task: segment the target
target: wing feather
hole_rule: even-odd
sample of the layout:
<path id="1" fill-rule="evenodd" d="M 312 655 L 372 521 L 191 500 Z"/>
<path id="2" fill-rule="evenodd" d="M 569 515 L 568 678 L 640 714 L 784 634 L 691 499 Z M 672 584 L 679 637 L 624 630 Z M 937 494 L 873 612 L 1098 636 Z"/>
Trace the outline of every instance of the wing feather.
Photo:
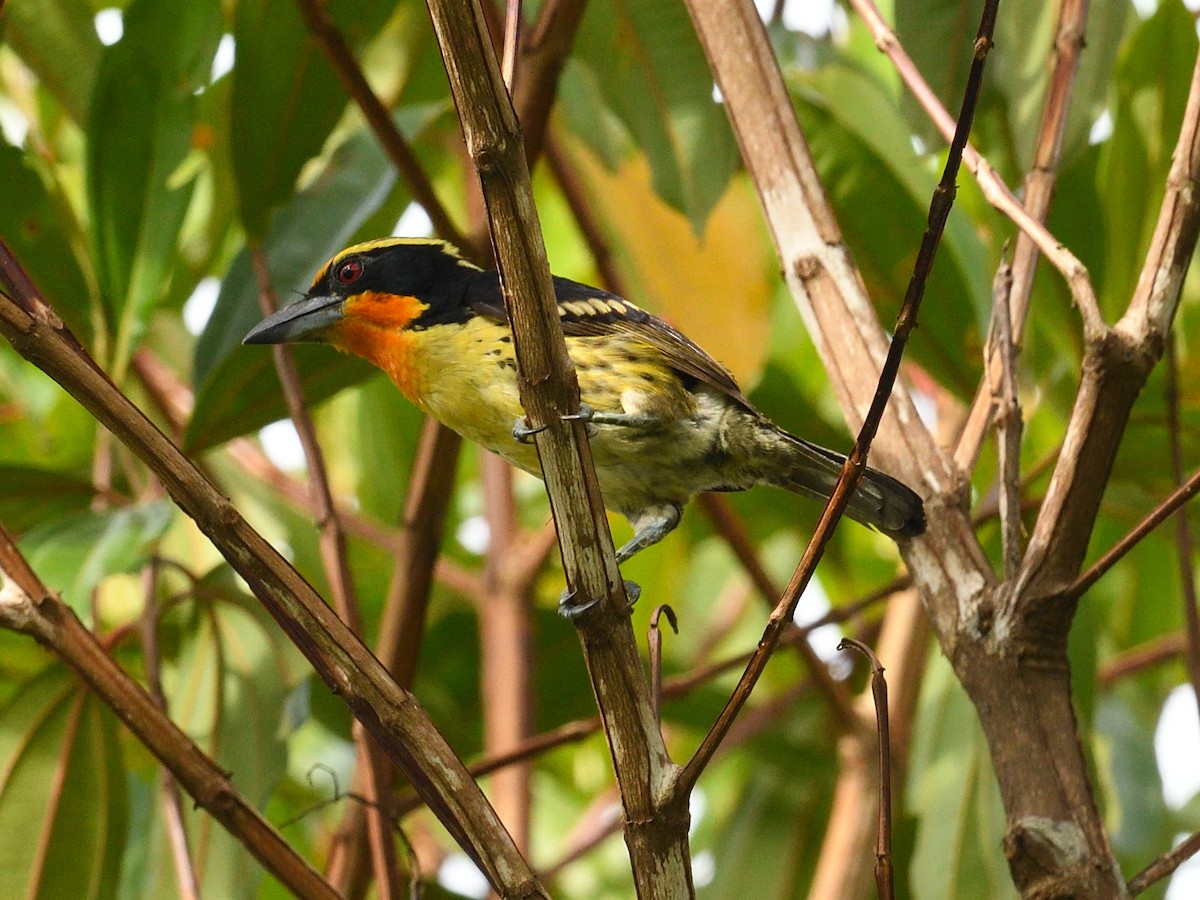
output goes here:
<path id="1" fill-rule="evenodd" d="M 566 336 L 597 337 L 620 334 L 635 338 L 661 353 L 668 366 L 683 376 L 697 380 L 724 394 L 751 412 L 759 414 L 743 393 L 730 372 L 693 341 L 665 322 L 617 295 L 567 279 L 555 277 L 553 281 L 563 330 Z M 497 275 L 494 271 L 482 273 L 472 281 L 467 298 L 469 307 L 478 314 L 500 321 L 507 321 Z"/>

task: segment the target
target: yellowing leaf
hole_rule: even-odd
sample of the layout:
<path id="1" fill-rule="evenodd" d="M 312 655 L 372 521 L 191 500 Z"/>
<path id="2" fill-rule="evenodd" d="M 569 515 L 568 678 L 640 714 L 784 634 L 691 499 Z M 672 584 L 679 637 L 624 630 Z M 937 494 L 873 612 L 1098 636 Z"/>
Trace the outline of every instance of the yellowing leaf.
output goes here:
<path id="1" fill-rule="evenodd" d="M 686 217 L 662 201 L 653 189 L 648 164 L 642 155 L 630 157 L 614 172 L 607 169 L 581 144 L 570 142 L 569 153 L 581 177 L 593 209 L 613 247 L 613 253 L 630 299 L 675 325 L 725 365 L 744 386 L 761 372 L 768 352 L 769 310 L 777 279 L 774 262 L 751 185 L 743 175 L 735 177 L 708 219 L 702 234 L 697 236 Z"/>

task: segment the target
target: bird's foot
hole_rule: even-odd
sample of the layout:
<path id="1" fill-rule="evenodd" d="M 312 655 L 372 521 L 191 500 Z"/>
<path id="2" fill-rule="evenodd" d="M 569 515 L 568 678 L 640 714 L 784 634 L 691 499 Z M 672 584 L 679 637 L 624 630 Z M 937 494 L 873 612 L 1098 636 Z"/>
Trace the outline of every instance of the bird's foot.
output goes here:
<path id="1" fill-rule="evenodd" d="M 572 604 L 577 592 L 568 590 L 564 590 L 560 596 L 558 608 L 560 615 L 570 619 L 575 619 L 598 604 L 604 598 L 596 598 L 585 604 Z M 626 578 L 623 582 L 625 591 L 629 599 L 627 611 L 631 611 L 641 594 L 641 586 Z"/>
<path id="2" fill-rule="evenodd" d="M 561 417 L 564 421 L 581 421 L 585 423 L 585 428 L 589 438 L 595 436 L 596 432 L 596 412 L 589 404 L 581 402 L 579 410 L 577 413 L 565 415 Z"/>
<path id="3" fill-rule="evenodd" d="M 544 425 L 537 427 L 532 427 L 528 422 L 527 417 L 518 417 L 514 422 L 512 429 L 512 435 L 515 441 L 522 444 L 531 444 L 535 435 L 545 431 L 548 426 Z"/>

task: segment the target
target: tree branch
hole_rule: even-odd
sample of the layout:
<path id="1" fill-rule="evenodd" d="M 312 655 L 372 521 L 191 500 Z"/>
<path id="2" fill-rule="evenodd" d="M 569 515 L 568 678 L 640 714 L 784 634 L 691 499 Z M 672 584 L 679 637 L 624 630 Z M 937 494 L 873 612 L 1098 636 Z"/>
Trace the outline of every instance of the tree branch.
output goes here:
<path id="1" fill-rule="evenodd" d="M 580 613 L 574 617 L 605 726 L 626 813 L 626 838 L 639 894 L 644 897 L 682 897 L 691 895 L 686 798 L 664 808 L 657 801 L 675 769 L 666 752 L 653 715 L 649 692 L 626 609 L 627 603 L 582 422 L 563 418 L 578 412 L 578 387 L 563 339 L 518 125 L 501 77 L 479 3 L 462 4 L 448 0 L 429 0 L 428 4 L 460 116 L 468 151 L 478 171 L 490 220 L 493 245 L 513 331 L 522 404 L 532 427 L 545 427 L 536 440 L 573 603 Z"/>
<path id="2" fill-rule="evenodd" d="M 1043 226 L 1047 218 L 1055 187 L 1068 115 L 1084 39 L 1089 0 L 1062 0 L 1054 45 L 1052 71 L 1035 149 L 1033 165 L 1026 176 L 1022 192 L 1022 203 L 1030 221 Z M 1013 346 L 1020 345 L 1028 312 L 1036 266 L 1046 242 L 1043 231 L 1031 231 L 1014 218 L 1019 228 L 1011 265 L 1012 285 L 1008 303 Z M 966 470 L 973 469 L 995 409 L 995 399 L 1003 374 L 1003 359 L 992 351 L 985 356 L 987 374 L 977 393 L 955 451 L 955 459 Z M 1059 250 L 1056 242 L 1056 255 L 1047 257 L 1065 279 L 1077 303 L 1091 304 L 1095 298 L 1086 271 L 1074 257 Z M 1012 195 L 986 163 L 974 167 L 968 158 L 967 162 L 986 191 Z M 1099 325 L 1098 312 L 1088 312 L 1090 317 Z M 920 94 L 935 101 L 933 94 Z"/>
<path id="3" fill-rule="evenodd" d="M 1195 183 L 1200 170 L 1200 59 L 1196 61 L 1183 123 L 1156 229 L 1136 288 L 1127 311 L 1114 328 L 1088 338 L 1081 382 L 1061 452 L 1036 522 L 1014 596 L 1053 597 L 1074 580 L 1084 556 L 1100 502 L 1132 406 L 1154 364 L 1161 356 L 1200 230 L 1200 194 Z"/>

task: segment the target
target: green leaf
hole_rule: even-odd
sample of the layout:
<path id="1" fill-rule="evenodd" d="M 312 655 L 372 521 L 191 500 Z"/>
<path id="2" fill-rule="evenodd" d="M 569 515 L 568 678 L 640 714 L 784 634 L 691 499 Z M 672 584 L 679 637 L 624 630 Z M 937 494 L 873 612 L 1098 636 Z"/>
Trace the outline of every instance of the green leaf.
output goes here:
<path id="1" fill-rule="evenodd" d="M 155 542 L 163 535 L 172 520 L 173 506 L 166 500 L 104 512 L 87 511 L 61 517 L 29 531 L 19 542 L 31 564 L 51 590 L 59 591 L 65 600 L 82 616 L 89 616 L 89 597 L 93 588 L 110 575 L 134 571 L 145 563 Z"/>
<path id="2" fill-rule="evenodd" d="M 72 250 L 73 238 L 63 227 L 54 203 L 40 177 L 30 166 L 25 154 L 10 145 L 0 145 L 0 183 L 4 186 L 5 202 L 0 205 L 0 232 L 35 284 L 77 337 L 85 343 L 90 343 L 92 327 L 89 315 L 90 292 L 84 274 Z"/>
<path id="3" fill-rule="evenodd" d="M 810 698 L 789 710 L 783 732 L 764 732 L 755 739 L 752 764 L 746 765 L 747 760 L 716 765 L 705 772 L 703 789 L 709 806 L 720 803 L 729 809 L 709 809 L 695 826 L 694 856 L 709 852 L 713 857 L 714 880 L 696 892 L 701 900 L 736 897 L 785 898 L 806 896 L 820 854 L 837 762 L 830 742 L 820 738 L 829 732 L 820 726 L 801 734 L 800 721 L 813 726 L 821 716 L 803 715 L 807 706 L 810 712 L 819 704 Z M 766 859 L 788 860 L 784 866 L 763 865 Z"/>
<path id="4" fill-rule="evenodd" d="M 952 111 L 958 109 L 973 55 L 973 45 L 983 6 L 983 0 L 895 0 L 895 30 L 900 42 L 944 107 Z M 931 146 L 942 146 L 945 142 L 918 103 L 906 90 L 901 95 L 901 105 L 913 130 Z M 1001 17 L 1010 13 L 1006 5 Z"/>
<path id="5" fill-rule="evenodd" d="M 797 110 L 818 169 L 846 238 L 886 328 L 894 322 L 911 276 L 917 247 L 925 229 L 927 208 L 938 179 L 915 155 L 907 138 L 907 128 L 881 88 L 871 78 L 848 66 L 833 64 L 805 79 Z M 922 320 L 920 339 L 913 342 L 911 352 L 936 378 L 969 398 L 978 379 L 978 356 L 962 349 L 979 342 L 990 301 L 986 250 L 964 216 L 950 217 L 939 256 L 930 278 L 927 295 L 942 300 L 937 315 Z M 879 228 L 879 208 L 889 208 L 892 226 Z"/>
<path id="6" fill-rule="evenodd" d="M 346 105 L 346 96 L 334 73 L 319 52 L 293 0 L 243 0 L 237 4 L 234 32 L 237 48 L 230 113 L 233 162 L 243 225 L 252 239 L 261 239 L 267 235 L 272 210 L 292 197 L 301 167 L 320 151 Z M 392 4 L 352 2 L 330 3 L 329 10 L 335 21 L 351 25 L 345 30 L 352 47 L 360 44 L 383 24 Z"/>
<path id="7" fill-rule="evenodd" d="M 1017 897 L 1002 852 L 1005 819 L 985 739 L 975 711 L 944 657 L 935 653 L 924 682 L 918 708 L 908 790 L 909 811 L 916 817 L 918 833 L 909 879 L 912 896 L 918 900 L 950 900 L 982 897 L 999 898 Z"/>
<path id="8" fill-rule="evenodd" d="M 1019 168 L 1026 172 L 1032 165 L 1046 97 L 1061 4 L 1047 3 L 1042 0 L 1009 0 L 997 21 L 995 41 L 998 48 L 1023 48 L 1021 53 L 999 51 L 988 58 L 988 81 L 1004 97 L 1008 128 Z M 1092 124 L 1107 102 L 1113 67 L 1132 7 L 1128 2 L 1092 5 L 1086 20 L 1086 48 L 1081 55 L 1071 94 L 1071 106 L 1063 138 L 1062 159 L 1069 160 L 1084 149 Z"/>
<path id="9" fill-rule="evenodd" d="M 0 890 L 5 896 L 29 898 L 108 898 L 115 895 L 126 834 L 126 778 L 113 714 L 63 667 L 54 665 L 26 684 L 0 710 L 0 832 L 7 836 L 0 843 Z"/>
<path id="10" fill-rule="evenodd" d="M 1101 192 L 1106 200 L 1105 220 L 1108 228 L 1107 275 L 1100 289 L 1103 310 L 1113 316 L 1123 311 L 1137 280 L 1164 193 L 1165 181 L 1181 125 L 1198 44 L 1194 18 L 1181 3 L 1166 2 L 1134 32 L 1124 49 L 1115 72 L 1116 98 L 1113 113 L 1113 135 L 1105 146 L 1098 173 Z"/>
<path id="11" fill-rule="evenodd" d="M 241 251 L 230 268 L 213 313 L 195 348 L 193 381 L 196 386 L 196 406 L 185 436 L 185 444 L 191 451 L 207 448 L 287 415 L 270 352 L 260 347 L 244 348 L 240 340 L 262 317 L 249 251 Z M 359 226 L 386 200 L 395 180 L 394 171 L 371 135 L 362 132 L 338 148 L 322 176 L 275 215 L 264 247 L 273 284 L 281 298 L 305 292 L 319 266 L 349 242 Z M 294 347 L 309 403 L 315 403 L 364 378 L 373 370 L 364 363 L 320 347 Z"/>
<path id="12" fill-rule="evenodd" d="M 136 0 L 125 13 L 125 38 L 104 51 L 89 113 L 88 183 L 97 271 L 105 316 L 115 341 L 113 358 L 118 375 L 141 337 L 154 304 L 163 296 L 176 258 L 179 233 L 192 195 L 193 179 L 182 185 L 172 183 L 191 146 L 196 104 L 195 91 L 205 83 L 208 66 L 220 32 L 220 5 L 215 0 L 179 5 L 165 4 L 152 0 Z"/>
<path id="13" fill-rule="evenodd" d="M 237 588 L 230 568 L 221 565 L 201 581 L 197 593 L 204 601 L 175 608 L 163 618 L 163 683 L 171 717 L 229 775 L 238 793 L 261 809 L 286 771 L 286 710 L 287 698 L 308 674 L 301 655 L 259 605 Z M 204 896 L 248 899 L 256 895 L 263 871 L 247 850 L 209 815 L 185 803 L 184 815 L 192 856 Z M 170 857 L 160 811 L 155 811 L 146 852 L 147 866 L 128 875 L 136 897 L 177 897 L 173 871 L 159 862 Z"/>
<path id="14" fill-rule="evenodd" d="M 40 523 L 80 511 L 88 505 L 94 495 L 93 487 L 86 479 L 58 471 L 25 465 L 0 465 L 0 523 L 18 534 Z"/>
<path id="15" fill-rule="evenodd" d="M 1174 833 L 1172 816 L 1163 803 L 1163 790 L 1154 748 L 1155 729 L 1160 708 L 1157 695 L 1125 682 L 1102 698 L 1097 709 L 1094 743 L 1099 781 L 1106 789 L 1105 815 L 1114 848 L 1121 856 L 1142 865 L 1171 844 Z"/>
<path id="16" fill-rule="evenodd" d="M 102 49 L 94 27 L 94 6 L 86 0 L 57 0 L 53 2 L 7 4 L 3 10 L 4 39 L 76 122 L 82 123 L 85 118 Z"/>
<path id="17" fill-rule="evenodd" d="M 714 100 L 712 75 L 683 4 L 646 0 L 598 0 L 588 5 L 574 48 L 574 58 L 589 70 L 589 75 L 608 108 L 617 116 L 650 161 L 655 189 L 666 201 L 686 215 L 699 233 L 709 212 L 722 195 L 739 159 L 724 109 Z M 594 122 L 604 122 L 609 114 L 603 108 L 595 108 L 573 116 L 579 135 L 590 142 Z M 594 95 L 582 91 L 575 96 L 582 101 Z"/>

